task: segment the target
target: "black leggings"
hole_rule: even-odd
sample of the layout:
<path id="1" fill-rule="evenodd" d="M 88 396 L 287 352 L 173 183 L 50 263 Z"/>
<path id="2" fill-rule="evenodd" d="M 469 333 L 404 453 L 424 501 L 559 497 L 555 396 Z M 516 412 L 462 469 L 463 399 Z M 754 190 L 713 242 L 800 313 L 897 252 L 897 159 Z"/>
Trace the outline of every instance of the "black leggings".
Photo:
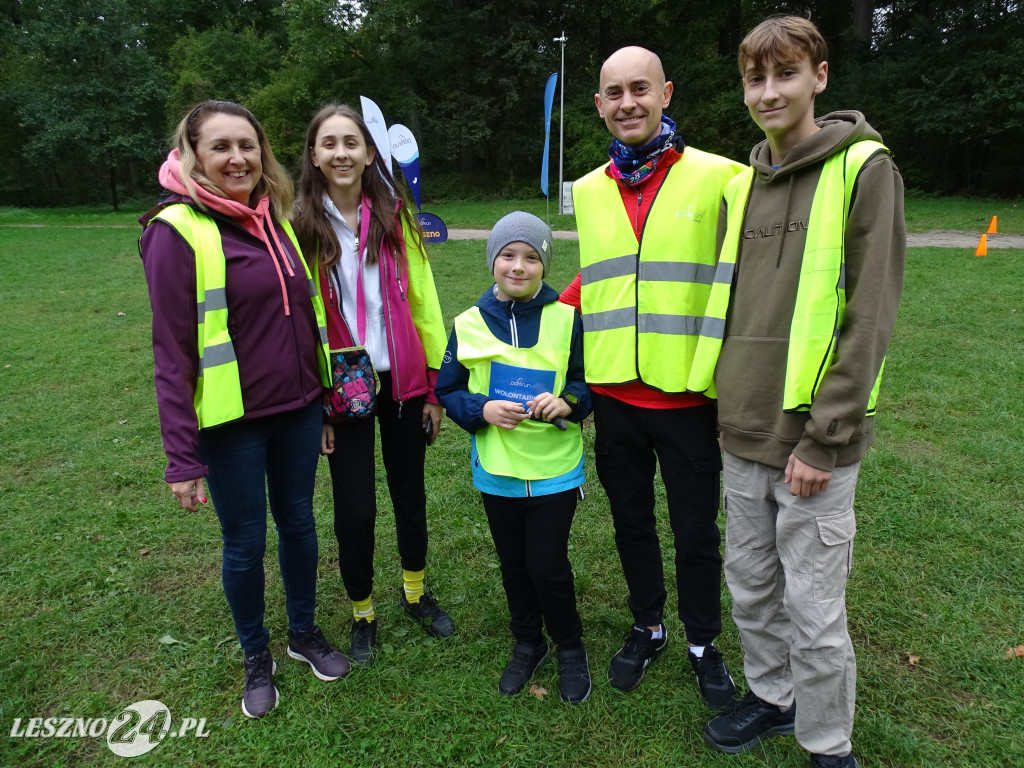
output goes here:
<path id="1" fill-rule="evenodd" d="M 339 568 L 348 596 L 354 601 L 367 599 L 373 590 L 376 505 L 375 429 L 373 419 L 335 426 L 335 451 L 329 457 L 334 503 L 334 528 L 339 547 Z M 427 548 L 426 499 L 424 479 L 425 442 L 421 424 L 425 396 L 403 401 L 400 415 L 398 403 L 391 398 L 391 374 L 378 371 L 380 379 L 377 418 L 380 429 L 381 449 L 389 491 L 393 505 L 401 567 L 409 571 L 421 571 L 425 567 Z"/>

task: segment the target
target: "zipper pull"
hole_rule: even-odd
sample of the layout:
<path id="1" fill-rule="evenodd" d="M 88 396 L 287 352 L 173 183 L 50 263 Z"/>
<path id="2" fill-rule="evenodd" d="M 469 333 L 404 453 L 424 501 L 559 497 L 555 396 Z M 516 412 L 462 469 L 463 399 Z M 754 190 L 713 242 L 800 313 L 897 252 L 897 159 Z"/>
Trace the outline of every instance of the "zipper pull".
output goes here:
<path id="1" fill-rule="evenodd" d="M 402 410 L 404 402 L 403 400 L 399 399 L 398 402 L 397 418 L 400 419 L 402 418 Z"/>
<path id="2" fill-rule="evenodd" d="M 400 260 L 396 258 L 396 281 L 400 291 L 400 296 L 403 301 L 405 301 L 406 297 L 404 292 L 404 288 L 402 284 L 402 280 Z"/>

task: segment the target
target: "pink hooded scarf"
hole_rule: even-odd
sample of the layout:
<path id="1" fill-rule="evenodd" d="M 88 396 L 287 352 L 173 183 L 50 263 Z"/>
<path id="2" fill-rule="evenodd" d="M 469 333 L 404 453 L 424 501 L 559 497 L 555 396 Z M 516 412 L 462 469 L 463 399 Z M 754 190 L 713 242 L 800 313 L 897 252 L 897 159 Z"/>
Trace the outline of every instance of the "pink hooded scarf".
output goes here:
<path id="1" fill-rule="evenodd" d="M 283 256 L 286 252 L 279 239 L 269 213 L 270 200 L 266 195 L 260 198 L 254 208 L 225 197 L 221 197 L 209 191 L 193 179 L 193 186 L 199 200 L 204 206 L 233 219 L 249 233 L 263 242 L 274 263 L 280 282 L 286 315 L 290 315 L 290 307 L 286 285 L 282 270 L 282 263 L 290 278 L 295 274 L 289 260 Z M 159 183 L 165 188 L 184 197 L 192 197 L 192 193 L 185 185 L 181 172 L 179 149 L 173 148 L 159 170 Z M 268 230 L 276 246 L 276 252 L 268 237 Z"/>

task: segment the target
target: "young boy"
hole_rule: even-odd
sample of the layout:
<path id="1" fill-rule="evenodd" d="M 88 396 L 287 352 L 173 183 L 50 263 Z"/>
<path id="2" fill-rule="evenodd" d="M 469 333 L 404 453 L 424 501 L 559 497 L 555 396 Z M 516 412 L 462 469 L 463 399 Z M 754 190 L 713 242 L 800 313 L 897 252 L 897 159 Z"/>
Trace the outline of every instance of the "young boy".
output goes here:
<path id="1" fill-rule="evenodd" d="M 511 619 L 510 627 L 516 643 L 497 687 L 502 694 L 515 695 L 524 688 L 550 651 L 541 631 L 544 625 L 557 647 L 560 699 L 578 704 L 590 696 L 591 682 L 568 551 L 568 539 L 578 493 L 584 481 L 581 421 L 591 410 L 590 393 L 584 378 L 581 321 L 573 308 L 558 302 L 558 293 L 541 281 L 551 261 L 551 230 L 539 217 L 517 211 L 502 218 L 491 231 L 486 250 L 488 267 L 496 282 L 473 307 L 456 317 L 435 390 L 451 419 L 472 434 L 471 451 L 474 486 L 480 490 L 499 561 Z"/>
<path id="2" fill-rule="evenodd" d="M 689 390 L 717 394 L 724 461 L 724 498 L 727 518 L 725 573 L 745 654 L 744 669 L 750 691 L 735 711 L 713 718 L 704 729 L 703 738 L 716 750 L 739 754 L 768 736 L 795 733 L 816 768 L 856 768 L 850 740 L 854 715 L 855 657 L 847 626 L 845 595 L 855 531 L 854 491 L 861 460 L 872 441 L 875 399 L 902 288 L 906 240 L 902 180 L 880 138 L 859 112 L 836 112 L 814 120 L 814 101 L 827 85 L 827 47 L 815 25 L 800 17 L 773 17 L 751 31 L 738 49 L 745 104 L 767 138 L 751 151 L 750 166 L 727 187 L 723 212 L 729 224 L 690 377 Z"/>

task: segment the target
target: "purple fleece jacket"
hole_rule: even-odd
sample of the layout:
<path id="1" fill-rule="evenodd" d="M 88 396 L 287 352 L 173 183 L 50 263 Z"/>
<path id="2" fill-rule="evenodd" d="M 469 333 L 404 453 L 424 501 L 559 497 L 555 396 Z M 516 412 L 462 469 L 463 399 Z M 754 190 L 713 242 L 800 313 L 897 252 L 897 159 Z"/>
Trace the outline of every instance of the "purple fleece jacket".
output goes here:
<path id="1" fill-rule="evenodd" d="M 266 245 L 225 216 L 213 213 L 221 233 L 226 262 L 228 325 L 238 361 L 245 420 L 299 409 L 322 395 L 323 389 L 317 367 L 317 328 L 301 258 L 275 219 L 278 239 L 286 250 L 282 257 L 291 264 L 293 276 L 281 265 L 290 303 L 290 315 L 285 313 L 281 281 Z M 198 351 L 195 256 L 189 244 L 169 225 L 158 219 L 146 227 L 139 242 L 153 311 L 152 331 L 157 399 L 167 466 L 164 479 L 169 483 L 192 480 L 208 475 L 197 454 L 198 424 L 193 402 L 198 368 Z M 186 198 L 172 196 L 169 202 L 192 203 Z"/>

